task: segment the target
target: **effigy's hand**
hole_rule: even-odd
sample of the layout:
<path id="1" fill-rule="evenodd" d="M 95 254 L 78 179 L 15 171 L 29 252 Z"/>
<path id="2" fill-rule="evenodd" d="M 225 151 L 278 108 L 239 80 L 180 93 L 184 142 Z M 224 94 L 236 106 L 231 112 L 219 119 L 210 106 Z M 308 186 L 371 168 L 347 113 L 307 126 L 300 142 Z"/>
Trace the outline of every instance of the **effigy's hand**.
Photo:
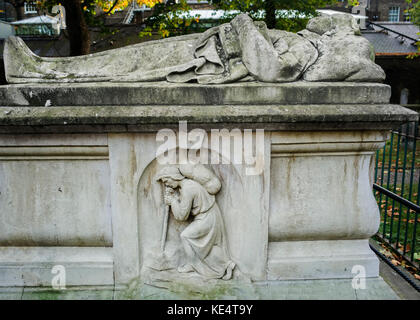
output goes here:
<path id="1" fill-rule="evenodd" d="M 237 16 L 230 22 L 232 26 L 237 33 L 240 33 L 241 29 L 245 28 L 248 26 L 253 26 L 253 20 L 246 14 L 243 13 Z"/>
<path id="2" fill-rule="evenodd" d="M 238 38 L 241 50 L 241 58 L 243 63 L 251 75 L 258 80 L 264 82 L 277 82 L 281 74 L 282 68 L 277 51 L 275 49 L 267 31 L 261 32 L 261 24 L 257 28 L 251 18 L 244 14 L 240 14 L 231 21 L 232 26 L 238 34 Z"/>

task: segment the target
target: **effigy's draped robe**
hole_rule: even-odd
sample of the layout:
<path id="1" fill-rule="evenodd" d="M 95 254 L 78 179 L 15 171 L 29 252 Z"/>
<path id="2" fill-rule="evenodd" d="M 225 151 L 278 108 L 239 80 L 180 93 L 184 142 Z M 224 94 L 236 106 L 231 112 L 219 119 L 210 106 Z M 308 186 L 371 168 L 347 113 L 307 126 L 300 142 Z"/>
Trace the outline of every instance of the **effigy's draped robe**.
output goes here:
<path id="1" fill-rule="evenodd" d="M 192 81 L 205 84 L 229 83 L 243 79 L 252 80 L 248 70 L 241 58 L 241 49 L 236 32 L 229 23 L 212 28 L 201 34 L 194 34 L 143 43 L 83 56 L 60 58 L 41 58 L 32 53 L 20 38 L 9 38 L 8 50 L 14 50 L 13 56 L 23 58 L 10 60 L 6 66 L 9 70 L 18 70 L 18 74 L 8 73 L 9 82 L 17 83 L 30 81 L 39 82 L 53 82 L 59 80 L 66 82 L 110 81 L 139 82 L 164 81 L 183 83 Z M 255 22 L 257 28 L 273 46 L 283 63 L 284 70 L 297 69 L 292 76 L 287 77 L 286 81 L 295 81 L 317 57 L 316 49 L 305 39 L 293 33 L 277 30 L 268 30 L 263 23 Z M 12 66 L 15 62 L 21 65 Z"/>
<path id="2" fill-rule="evenodd" d="M 306 29 L 296 34 L 280 30 L 268 30 L 264 22 L 254 21 L 246 15 L 241 14 L 228 23 L 209 29 L 203 33 L 182 36 L 147 42 L 78 57 L 54 58 L 43 58 L 35 55 L 19 37 L 9 37 L 5 43 L 4 55 L 6 79 L 10 83 L 47 82 L 96 82 L 100 81 L 135 82 L 165 81 L 172 82 L 197 82 L 203 84 L 218 84 L 254 80 L 266 82 L 291 82 L 299 80 L 314 81 L 382 81 L 385 77 L 383 70 L 373 62 L 374 53 L 369 41 L 362 37 L 352 15 L 335 15 L 331 17 L 317 17 L 310 20 Z"/>
<path id="3" fill-rule="evenodd" d="M 82 56 L 62 58 L 42 58 L 34 55 L 19 37 L 9 38 L 7 48 L 10 57 L 17 57 L 5 62 L 6 68 L 12 71 L 7 74 L 9 82 L 27 82 L 31 80 L 38 82 L 55 82 L 59 80 L 63 82 L 116 81 L 156 81 L 163 80 L 171 72 L 183 70 L 192 66 L 203 64 L 201 59 L 194 58 L 192 49 L 198 35 L 188 35 L 175 38 L 148 42 L 88 55 Z M 16 60 L 17 65 L 19 59 L 21 64 L 14 66 Z M 16 58 L 21 55 L 21 59 Z"/>
<path id="4" fill-rule="evenodd" d="M 142 43 L 83 56 L 60 58 L 45 58 L 39 57 L 32 53 L 20 38 L 10 37 L 7 43 L 7 51 L 12 59 L 7 59 L 6 70 L 8 81 L 12 83 L 37 82 L 54 82 L 58 80 L 65 82 L 112 81 L 135 82 L 167 81 L 172 82 L 184 82 L 195 81 L 201 83 L 222 83 L 233 82 L 248 76 L 248 71 L 240 60 L 240 49 L 235 32 L 229 23 L 213 28 L 201 34 L 187 35 Z"/>

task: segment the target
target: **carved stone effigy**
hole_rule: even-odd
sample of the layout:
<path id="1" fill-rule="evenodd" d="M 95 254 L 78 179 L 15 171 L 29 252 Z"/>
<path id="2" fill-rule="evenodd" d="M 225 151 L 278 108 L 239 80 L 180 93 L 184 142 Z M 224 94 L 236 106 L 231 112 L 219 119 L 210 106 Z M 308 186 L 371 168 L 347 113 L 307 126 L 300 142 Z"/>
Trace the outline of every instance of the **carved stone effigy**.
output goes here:
<path id="1" fill-rule="evenodd" d="M 289 82 L 301 79 L 308 81 L 362 81 L 377 82 L 386 79 L 382 69 L 372 61 L 374 53 L 369 41 L 362 37 L 359 29 L 352 16 L 339 14 L 328 17 L 321 16 L 310 20 L 306 29 L 296 34 L 279 30 L 268 30 L 263 22 L 254 22 L 246 14 L 241 14 L 229 23 L 210 29 L 202 34 L 190 35 L 139 44 L 80 57 L 60 58 L 42 58 L 32 53 L 19 37 L 11 37 L 6 41 L 4 53 L 6 77 L 9 83 L 48 82 L 83 82 L 112 81 L 123 82 L 166 81 L 180 83 L 194 81 L 204 84 L 219 84 L 240 81 Z"/>
<path id="2" fill-rule="evenodd" d="M 363 270 L 366 281 L 365 298 L 397 298 L 379 276 L 379 264 L 367 241 L 379 227 L 379 212 L 372 190 L 372 170 L 375 151 L 384 145 L 390 129 L 419 118 L 416 112 L 389 103 L 391 87 L 380 83 L 386 75 L 372 60 L 373 51 L 349 14 L 311 19 L 306 29 L 296 34 L 267 28 L 245 15 L 240 15 L 231 22 L 198 34 L 156 41 L 85 56 L 66 58 L 42 58 L 35 55 L 16 37 L 7 39 L 4 53 L 6 76 L 10 84 L 0 87 L 0 291 L 12 288 L 51 286 L 54 266 L 65 268 L 67 293 L 72 286 L 101 289 L 115 298 L 194 298 L 299 299 L 289 293 L 299 287 L 306 298 L 361 298 L 352 284 L 357 270 Z"/>

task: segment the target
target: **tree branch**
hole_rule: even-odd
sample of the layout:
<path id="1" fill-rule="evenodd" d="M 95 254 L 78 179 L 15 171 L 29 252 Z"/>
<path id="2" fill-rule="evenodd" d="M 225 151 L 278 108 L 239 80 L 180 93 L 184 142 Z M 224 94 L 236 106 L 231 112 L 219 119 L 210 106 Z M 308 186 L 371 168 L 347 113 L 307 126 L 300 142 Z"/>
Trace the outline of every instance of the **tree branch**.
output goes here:
<path id="1" fill-rule="evenodd" d="M 120 0 L 115 0 L 113 4 L 110 9 L 106 12 L 105 13 L 105 14 L 109 14 L 115 7 L 118 3 L 119 1 Z M 132 0 L 134 1 L 136 0 Z"/>

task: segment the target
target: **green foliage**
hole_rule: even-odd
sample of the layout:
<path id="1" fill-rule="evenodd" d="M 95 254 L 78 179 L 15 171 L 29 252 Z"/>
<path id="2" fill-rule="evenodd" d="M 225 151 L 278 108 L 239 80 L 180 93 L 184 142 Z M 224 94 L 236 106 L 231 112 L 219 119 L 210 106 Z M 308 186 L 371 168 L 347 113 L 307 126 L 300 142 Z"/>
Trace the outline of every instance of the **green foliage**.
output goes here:
<path id="1" fill-rule="evenodd" d="M 83 13 L 84 18 L 87 25 L 92 26 L 96 26 L 103 27 L 104 23 L 101 15 L 97 15 L 96 8 L 97 10 L 98 0 L 81 0 L 80 2 Z M 43 0 L 37 2 L 38 7 L 43 10 L 50 12 L 53 7 L 62 3 L 62 1 L 58 0 Z M 66 18 L 71 19 L 71 16 Z"/>
<path id="2" fill-rule="evenodd" d="M 416 25 L 420 26 L 420 1 L 412 0 L 406 0 L 406 1 L 409 6 L 408 10 L 406 11 L 409 13 L 411 20 L 412 23 Z"/>
<path id="3" fill-rule="evenodd" d="M 420 1 L 414 0 L 406 0 L 406 1 L 409 6 L 408 10 L 407 8 L 407 12 L 410 16 L 410 19 L 412 23 L 420 27 Z M 419 53 L 415 54 L 412 54 L 407 57 L 411 59 L 417 58 L 419 57 Z M 417 42 L 418 50 L 420 53 L 420 42 Z M 420 38 L 420 33 L 418 33 L 418 34 Z"/>
<path id="4" fill-rule="evenodd" d="M 216 23 L 212 21 L 212 25 L 222 24 L 229 21 L 242 12 L 248 13 L 255 20 L 267 20 L 266 9 L 270 8 L 272 18 L 275 10 L 288 10 L 286 11 L 277 11 L 277 15 L 274 15 L 274 28 L 296 32 L 305 28 L 308 20 L 312 17 L 317 15 L 316 9 L 336 3 L 336 0 L 304 0 L 300 1 L 290 0 L 214 0 L 209 2 L 218 9 L 226 11 L 226 14 Z M 190 9 L 185 0 L 178 1 L 178 2 L 171 0 L 165 3 L 159 3 L 155 5 L 153 15 L 146 20 L 146 28 L 140 33 L 140 37 L 152 35 L 152 31 L 157 31 L 162 37 L 173 36 L 199 31 L 203 31 L 206 27 L 199 18 L 194 17 L 189 14 Z"/>
<path id="5" fill-rule="evenodd" d="M 226 20 L 232 18 L 241 12 L 246 12 L 255 20 L 265 20 L 268 25 L 272 24 L 267 22 L 268 17 L 270 16 L 275 18 L 275 28 L 295 32 L 304 29 L 309 19 L 317 15 L 316 9 L 335 4 L 337 0 L 304 0 L 300 1 L 290 0 L 269 0 L 265 1 L 261 0 L 247 0 L 243 1 L 237 0 L 213 0 L 212 2 L 218 9 L 227 10 L 237 10 L 238 12 L 228 15 L 226 15 Z M 288 10 L 284 11 L 274 13 L 274 10 Z"/>
<path id="6" fill-rule="evenodd" d="M 348 6 L 352 6 L 355 7 L 360 5 L 360 2 L 357 0 L 348 0 Z"/>
<path id="7" fill-rule="evenodd" d="M 157 3 L 154 7 L 153 15 L 145 21 L 146 27 L 139 35 L 140 37 L 147 36 L 151 36 L 152 31 L 157 31 L 161 37 L 175 36 L 192 32 L 199 19 L 197 19 L 189 14 L 190 8 L 187 4 L 186 0 L 181 0 L 177 2 L 173 0 L 170 0 L 165 3 Z"/>

